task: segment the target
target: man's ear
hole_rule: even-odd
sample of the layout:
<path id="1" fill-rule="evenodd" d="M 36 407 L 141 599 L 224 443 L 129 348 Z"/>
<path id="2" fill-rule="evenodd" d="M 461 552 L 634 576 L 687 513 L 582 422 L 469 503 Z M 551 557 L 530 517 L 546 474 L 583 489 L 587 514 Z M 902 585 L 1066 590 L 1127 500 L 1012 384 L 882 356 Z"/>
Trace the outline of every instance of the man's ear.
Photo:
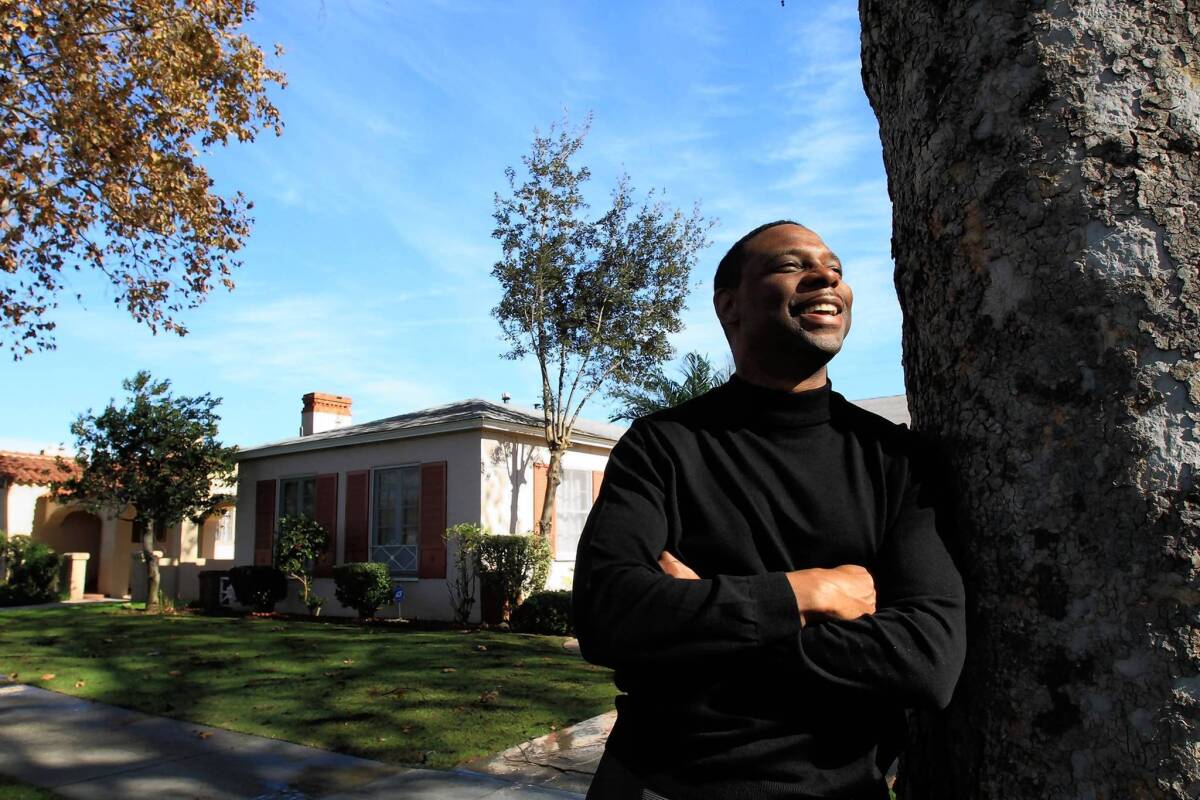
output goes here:
<path id="1" fill-rule="evenodd" d="M 726 288 L 715 290 L 713 297 L 713 301 L 715 312 L 723 328 L 727 331 L 736 328 L 739 321 L 739 316 L 734 292 Z"/>

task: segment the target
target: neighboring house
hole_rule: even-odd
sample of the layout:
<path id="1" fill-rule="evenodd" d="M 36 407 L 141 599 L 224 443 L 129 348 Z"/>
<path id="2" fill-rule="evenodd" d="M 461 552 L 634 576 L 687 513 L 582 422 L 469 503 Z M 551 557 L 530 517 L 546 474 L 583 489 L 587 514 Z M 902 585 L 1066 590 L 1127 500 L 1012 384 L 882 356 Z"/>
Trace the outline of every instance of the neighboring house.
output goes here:
<path id="1" fill-rule="evenodd" d="M 300 436 L 242 450 L 239 454 L 238 524 L 235 561 L 240 564 L 270 564 L 279 516 L 305 513 L 331 532 L 330 550 L 316 563 L 315 591 L 327 599 L 327 614 L 349 613 L 334 601 L 333 565 L 374 560 L 387 565 L 394 581 L 405 589 L 405 616 L 449 619 L 452 614 L 445 580 L 456 558 L 442 540 L 445 528 L 461 523 L 476 523 L 495 533 L 528 533 L 541 513 L 549 457 L 543 437 L 544 422 L 541 410 L 472 399 L 361 424 L 351 424 L 351 399 L 341 396 L 312 392 L 304 396 Z M 558 489 L 551 540 L 554 559 L 548 587 L 570 588 L 578 537 L 601 483 L 609 452 L 626 428 L 580 419 L 573 435 L 574 444 L 563 458 L 563 480 Z M 294 595 L 283 608 L 302 611 Z"/>
<path id="2" fill-rule="evenodd" d="M 896 424 L 901 424 L 911 427 L 911 419 L 906 395 L 898 395 L 856 400 L 850 401 L 855 405 L 879 415 Z"/>
<path id="3" fill-rule="evenodd" d="M 131 570 L 133 555 L 140 553 L 141 545 L 134 531 L 131 513 L 118 515 L 93 513 L 79 504 L 51 494 L 49 483 L 71 476 L 77 468 L 70 455 L 62 456 L 65 463 L 60 468 L 55 455 L 0 451 L 0 529 L 11 535 L 25 535 L 50 546 L 58 553 L 88 553 L 85 592 L 116 597 L 126 597 L 139 576 Z M 212 568 L 211 559 L 226 559 L 229 565 L 233 556 L 234 511 L 230 494 L 230 502 L 199 524 L 188 519 L 166 530 L 159 545 L 163 554 L 160 565 L 182 569 L 164 571 L 164 593 L 168 598 L 189 599 L 196 595 L 195 574 L 201 568 Z"/>

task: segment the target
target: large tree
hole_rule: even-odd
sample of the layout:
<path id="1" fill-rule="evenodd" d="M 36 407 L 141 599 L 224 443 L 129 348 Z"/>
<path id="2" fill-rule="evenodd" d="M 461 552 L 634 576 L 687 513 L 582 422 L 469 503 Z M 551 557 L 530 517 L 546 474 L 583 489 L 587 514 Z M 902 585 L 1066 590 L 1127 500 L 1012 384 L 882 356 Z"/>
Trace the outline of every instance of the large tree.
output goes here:
<path id="1" fill-rule="evenodd" d="M 947 716 L 917 718 L 917 740 L 902 771 L 907 798 L 986 798 L 1200 798 L 1200 445 L 1200 13 L 1189 3 L 861 0 L 863 79 L 879 120 L 893 208 L 896 283 L 904 313 L 903 351 L 915 427 L 943 443 L 957 497 L 955 544 L 969 587 L 970 654 L 959 690 Z"/>
<path id="2" fill-rule="evenodd" d="M 267 84 L 284 82 L 282 74 L 265 66 L 263 52 L 238 30 L 255 11 L 254 0 L 0 0 L 0 342 L 17 358 L 54 345 L 54 322 L 49 315 L 63 290 L 81 296 L 84 291 L 71 276 L 77 270 L 95 270 L 112 284 L 107 296 L 153 330 L 187 332 L 177 313 L 200 304 L 216 283 L 232 289 L 233 254 L 241 248 L 250 228 L 249 204 L 240 193 L 225 198 L 212 192 L 210 177 L 197 160 L 199 153 L 215 144 L 253 140 L 263 126 L 281 131 L 279 115 L 264 93 Z"/>
<path id="3" fill-rule="evenodd" d="M 670 209 L 652 196 L 639 205 L 627 176 L 619 177 L 606 210 L 591 218 L 582 191 L 591 174 L 588 168 L 570 163 L 582 147 L 589 126 L 573 130 L 564 122 L 543 135 L 536 132 L 530 153 L 522 158 L 525 174 L 521 180 L 513 168 L 506 169 L 509 194 L 495 196 L 494 237 L 500 241 L 503 255 L 492 270 L 504 293 L 493 312 L 510 347 L 507 356 L 516 359 L 532 356 L 539 364 L 545 439 L 549 453 L 548 477 L 538 532 L 548 536 L 563 455 L 569 447 L 580 410 L 598 391 L 640 384 L 672 353 L 667 336 L 679 330 L 691 269 L 711 227 L 695 207 L 689 214 Z"/>
<path id="4" fill-rule="evenodd" d="M 215 413 L 221 399 L 205 394 L 197 397 L 173 396 L 168 380 L 156 381 L 144 370 L 122 383 L 129 396 L 122 406 L 112 402 L 100 414 L 84 413 L 70 427 L 76 441 L 77 476 L 55 484 L 55 490 L 92 509 L 115 515 L 132 514 L 140 537 L 147 574 L 147 611 L 158 611 L 159 578 L 158 560 L 153 557 L 156 539 L 161 539 L 167 528 L 188 518 L 200 518 L 228 499 L 226 494 L 214 494 L 213 487 L 226 485 L 232 478 L 237 447 L 225 447 L 217 440 L 219 416 Z"/>

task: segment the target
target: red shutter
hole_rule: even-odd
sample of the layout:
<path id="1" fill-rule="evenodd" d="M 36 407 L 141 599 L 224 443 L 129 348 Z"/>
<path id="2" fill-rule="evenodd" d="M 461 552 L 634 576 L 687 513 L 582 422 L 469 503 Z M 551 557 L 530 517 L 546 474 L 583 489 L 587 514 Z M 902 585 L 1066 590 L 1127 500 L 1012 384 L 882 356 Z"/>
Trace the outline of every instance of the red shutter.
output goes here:
<path id="1" fill-rule="evenodd" d="M 328 534 L 328 542 L 326 550 L 316 561 L 314 568 L 314 577 L 330 577 L 336 559 L 337 547 L 337 496 L 338 474 L 327 474 L 316 477 L 316 492 L 314 513 L 315 521 L 324 527 Z"/>
<path id="2" fill-rule="evenodd" d="M 598 497 L 605 473 L 601 471 L 592 471 L 592 502 L 595 503 Z"/>
<path id="3" fill-rule="evenodd" d="M 347 472 L 346 493 L 344 564 L 368 561 L 369 527 L 369 471 Z"/>
<path id="4" fill-rule="evenodd" d="M 256 484 L 254 555 L 254 565 L 271 565 L 273 561 L 273 552 L 276 496 L 276 483 L 275 479 L 260 480 Z"/>
<path id="5" fill-rule="evenodd" d="M 447 556 L 444 535 L 447 525 L 446 492 L 446 461 L 421 464 L 420 474 L 420 509 L 419 578 L 446 578 Z"/>
<path id="6" fill-rule="evenodd" d="M 548 480 L 549 464 L 536 463 L 532 466 L 534 470 L 533 481 L 533 501 L 534 505 L 533 528 L 534 533 L 538 533 L 538 524 L 542 514 Z M 552 557 L 556 557 L 556 530 L 557 516 L 556 511 L 552 511 L 550 536 L 549 537 Z"/>

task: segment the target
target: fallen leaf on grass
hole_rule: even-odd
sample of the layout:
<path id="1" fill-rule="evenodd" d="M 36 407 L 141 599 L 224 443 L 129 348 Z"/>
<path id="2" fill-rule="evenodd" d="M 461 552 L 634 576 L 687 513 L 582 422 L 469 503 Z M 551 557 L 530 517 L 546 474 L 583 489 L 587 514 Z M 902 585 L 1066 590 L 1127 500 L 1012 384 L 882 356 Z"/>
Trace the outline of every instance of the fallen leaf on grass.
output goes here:
<path id="1" fill-rule="evenodd" d="M 52 680 L 57 676 L 53 673 L 45 673 L 40 676 L 41 681 L 50 681 Z"/>
<path id="2" fill-rule="evenodd" d="M 446 668 L 442 668 L 441 672 L 444 673 L 453 673 L 457 671 L 455 668 L 449 667 L 444 667 Z"/>
<path id="3" fill-rule="evenodd" d="M 411 733 L 414 727 L 410 724 L 406 724 L 402 726 L 401 731 L 402 733 L 407 734 Z"/>
<path id="4" fill-rule="evenodd" d="M 494 689 L 483 693 L 480 697 L 478 702 L 481 704 L 488 704 L 493 702 L 499 697 L 499 691 Z"/>
<path id="5" fill-rule="evenodd" d="M 10 674 L 9 673 L 8 678 L 12 681 L 17 681 L 19 677 L 19 673 L 18 672 L 14 672 Z"/>
<path id="6" fill-rule="evenodd" d="M 478 644 L 480 645 L 476 645 L 476 650 L 481 652 L 486 651 L 488 649 L 486 645 Z"/>
<path id="7" fill-rule="evenodd" d="M 85 680 L 80 679 L 75 682 L 74 688 L 78 689 L 83 688 L 86 684 Z"/>
<path id="8" fill-rule="evenodd" d="M 167 674 L 171 677 L 179 677 L 183 674 L 181 670 L 170 670 Z"/>
<path id="9" fill-rule="evenodd" d="M 354 659 L 345 659 L 341 662 L 345 665 L 350 665 L 354 663 Z"/>

